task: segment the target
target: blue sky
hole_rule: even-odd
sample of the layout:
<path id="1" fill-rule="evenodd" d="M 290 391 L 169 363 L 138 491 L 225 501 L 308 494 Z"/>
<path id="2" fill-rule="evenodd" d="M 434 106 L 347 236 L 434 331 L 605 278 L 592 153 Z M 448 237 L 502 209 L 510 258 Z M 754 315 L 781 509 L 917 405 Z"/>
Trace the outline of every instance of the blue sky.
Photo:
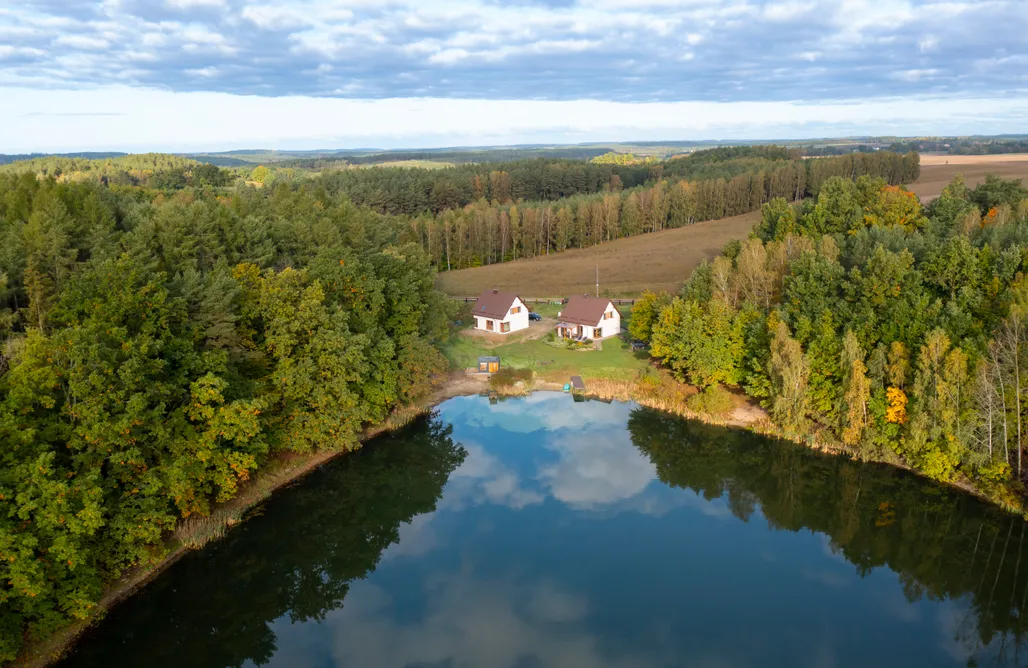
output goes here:
<path id="1" fill-rule="evenodd" d="M 0 9 L 0 152 L 31 150 L 281 148 L 443 145 L 650 139 L 777 138 L 854 134 L 990 133 L 1025 131 L 1028 107 L 1028 3 L 1023 0 L 553 0 L 502 2 L 495 0 L 259 0 L 15 0 Z"/>

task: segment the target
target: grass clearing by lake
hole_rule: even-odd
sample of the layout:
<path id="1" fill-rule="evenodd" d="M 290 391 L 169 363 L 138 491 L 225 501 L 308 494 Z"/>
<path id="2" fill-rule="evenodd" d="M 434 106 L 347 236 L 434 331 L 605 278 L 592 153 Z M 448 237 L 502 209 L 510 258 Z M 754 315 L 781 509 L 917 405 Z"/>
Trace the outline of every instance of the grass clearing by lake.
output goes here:
<path id="1" fill-rule="evenodd" d="M 555 347 L 540 339 L 491 346 L 481 339 L 457 333 L 442 350 L 453 367 L 458 370 L 476 366 L 479 355 L 493 355 L 501 357 L 501 366 L 506 367 L 531 369 L 543 380 L 566 382 L 570 375 L 581 375 L 585 380 L 603 378 L 625 380 L 634 379 L 642 369 L 648 368 L 649 363 L 647 355 L 642 352 L 633 352 L 625 341 L 619 337 L 604 339 L 600 350 L 568 350 Z"/>

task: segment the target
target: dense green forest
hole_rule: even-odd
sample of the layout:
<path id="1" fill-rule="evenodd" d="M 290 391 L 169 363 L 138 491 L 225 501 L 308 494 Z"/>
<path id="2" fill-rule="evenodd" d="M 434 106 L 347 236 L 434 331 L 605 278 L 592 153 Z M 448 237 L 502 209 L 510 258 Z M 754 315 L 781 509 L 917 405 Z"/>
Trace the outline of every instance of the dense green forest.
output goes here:
<path id="1" fill-rule="evenodd" d="M 1013 503 L 1028 474 L 1028 320 L 1028 191 L 1018 182 L 991 177 L 971 191 L 957 178 L 925 211 L 913 194 L 869 176 L 851 180 L 835 177 L 824 183 L 817 197 L 795 204 L 776 198 L 762 207 L 762 222 L 752 238 L 728 245 L 721 256 L 697 269 L 677 296 L 648 294 L 633 310 L 632 334 L 651 343 L 651 352 L 680 378 L 704 387 L 737 386 L 764 403 L 776 424 L 788 435 L 844 444 L 869 458 L 903 461 L 931 477 L 950 481 L 964 474 L 1001 501 Z"/>
<path id="2" fill-rule="evenodd" d="M 402 243 L 403 222 L 362 209 L 319 188 L 281 183 L 270 189 L 240 188 L 228 196 L 206 186 L 173 192 L 91 183 L 64 183 L 29 173 L 0 176 L 0 458 L 0 603 L 0 661 L 13 658 L 26 637 L 42 637 L 72 619 L 88 618 L 105 585 L 130 567 L 161 559 L 163 539 L 180 518 L 208 512 L 213 502 L 231 499 L 239 486 L 278 453 L 355 449 L 363 429 L 427 390 L 431 379 L 446 363 L 434 344 L 448 332 L 451 302 L 433 290 L 434 268 L 418 244 Z"/>
<path id="3" fill-rule="evenodd" d="M 586 161 L 563 159 L 537 159 L 495 164 L 468 164 L 442 169 L 407 167 L 336 168 L 318 172 L 290 167 L 223 168 L 176 156 L 151 154 L 96 160 L 52 156 L 0 167 L 0 174 L 27 170 L 63 181 L 160 190 L 168 198 L 183 190 L 208 189 L 219 192 L 226 186 L 240 187 L 248 183 L 266 188 L 303 186 L 335 201 L 345 199 L 362 208 L 393 216 L 391 228 L 404 241 L 419 243 L 436 267 L 445 270 L 472 267 L 580 248 L 620 238 L 750 212 L 778 196 L 790 200 L 817 195 L 824 181 L 834 176 L 853 178 L 865 175 L 883 178 L 889 184 L 906 184 L 919 178 L 919 155 L 882 152 L 804 160 L 799 150 L 772 146 L 735 146 L 704 150 L 659 162 Z"/>
<path id="4" fill-rule="evenodd" d="M 741 146 L 709 149 L 655 163 L 620 164 L 615 162 L 539 159 L 502 163 L 462 165 L 447 169 L 387 168 L 334 170 L 325 172 L 324 185 L 331 192 L 345 192 L 357 205 L 367 205 L 379 212 L 412 215 L 458 209 L 482 200 L 502 205 L 520 201 L 553 201 L 574 196 L 614 191 L 655 184 L 663 179 L 688 181 L 729 180 L 742 175 L 763 175 L 767 180 L 781 170 L 808 172 L 816 192 L 817 183 L 832 175 L 858 176 L 864 174 L 882 176 L 892 183 L 909 183 L 919 176 L 919 164 L 915 154 L 907 158 L 891 153 L 847 156 L 815 161 L 802 161 L 801 151 L 772 146 Z"/>
<path id="5" fill-rule="evenodd" d="M 484 195 L 463 208 L 457 200 L 443 207 L 442 214 L 415 216 L 410 225 L 416 239 L 440 269 L 459 269 L 530 257 L 595 245 L 607 241 L 755 211 L 776 197 L 791 200 L 817 195 L 825 181 L 834 177 L 856 178 L 865 174 L 895 185 L 916 181 L 920 172 L 918 154 L 873 153 L 802 161 L 796 153 L 775 147 L 735 147 L 708 150 L 654 165 L 591 165 L 595 169 L 623 170 L 626 180 L 633 173 L 644 186 L 628 189 L 617 173 L 610 174 L 611 182 L 603 186 L 597 178 L 584 192 L 558 186 L 574 174 L 585 174 L 583 163 L 568 169 L 536 170 L 537 179 L 552 176 L 552 187 L 542 188 L 547 200 L 562 195 L 560 201 L 523 201 L 512 194 L 510 173 L 493 171 L 483 185 Z M 420 171 L 425 179 L 447 179 L 449 170 Z M 403 191 L 397 183 L 390 192 Z M 588 194 L 594 184 L 597 192 Z"/>
<path id="6" fill-rule="evenodd" d="M 137 186 L 173 191 L 192 186 L 224 186 L 234 178 L 230 173 L 213 165 L 198 162 L 192 159 L 168 154 L 150 153 L 109 157 L 77 156 L 44 156 L 0 166 L 0 174 L 10 174 L 14 175 L 31 172 L 43 177 L 52 177 L 60 181 L 100 183 L 104 185 Z"/>
<path id="7" fill-rule="evenodd" d="M 435 420 L 424 419 L 399 433 L 380 436 L 372 447 L 334 461 L 310 475 L 303 483 L 285 490 L 263 509 L 260 525 L 274 530 L 232 531 L 217 545 L 217 549 L 193 552 L 176 565 L 176 577 L 159 577 L 144 593 L 150 605 L 125 604 L 114 609 L 96 632 L 100 635 L 72 656 L 67 666 L 134 666 L 145 656 L 147 666 L 223 666 L 268 665 L 279 647 L 275 621 L 285 616 L 296 622 L 318 619 L 343 606 L 352 584 L 375 570 L 385 549 L 400 540 L 400 525 L 434 509 L 450 474 L 460 465 L 467 453 L 450 438 L 450 428 Z M 167 624 L 169 611 L 179 609 L 186 600 L 200 602 L 190 614 L 177 615 L 174 625 Z M 124 638 L 124 629 L 131 626 L 156 629 L 157 633 Z"/>

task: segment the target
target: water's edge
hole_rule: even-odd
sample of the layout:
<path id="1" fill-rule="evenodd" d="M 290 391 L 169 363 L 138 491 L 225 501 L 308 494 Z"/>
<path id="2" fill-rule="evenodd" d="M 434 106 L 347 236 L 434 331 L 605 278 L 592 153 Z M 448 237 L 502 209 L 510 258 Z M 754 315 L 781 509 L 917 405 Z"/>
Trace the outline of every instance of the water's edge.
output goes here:
<path id="1" fill-rule="evenodd" d="M 347 450 L 334 450 L 304 454 L 288 453 L 275 459 L 244 485 L 233 499 L 214 506 L 209 516 L 199 520 L 182 522 L 166 541 L 167 551 L 159 561 L 132 569 L 111 585 L 96 604 L 96 613 L 88 620 L 75 622 L 41 641 L 27 643 L 22 655 L 11 665 L 23 668 L 47 668 L 62 659 L 89 628 L 104 619 L 106 612 L 135 593 L 188 553 L 222 537 L 226 531 L 244 520 L 246 513 L 267 500 L 275 491 L 300 480 Z M 632 401 L 642 406 L 719 426 L 742 428 L 766 436 L 785 439 L 824 453 L 856 458 L 852 452 L 840 447 L 808 441 L 797 441 L 782 434 L 772 425 L 763 411 L 751 404 L 724 420 L 686 410 L 682 401 L 670 404 L 661 398 L 641 392 L 633 383 L 605 382 L 591 385 L 583 397 L 605 400 Z M 455 397 L 478 395 L 491 390 L 485 379 L 454 376 L 420 403 L 397 410 L 381 424 L 366 430 L 359 440 L 362 445 L 375 437 L 403 428 L 444 402 Z M 524 396 L 541 391 L 563 391 L 560 383 L 537 380 L 531 386 L 494 390 L 499 396 Z M 948 485 L 995 505 L 999 504 L 968 482 L 952 482 Z M 884 463 L 924 476 L 902 462 L 890 461 Z"/>

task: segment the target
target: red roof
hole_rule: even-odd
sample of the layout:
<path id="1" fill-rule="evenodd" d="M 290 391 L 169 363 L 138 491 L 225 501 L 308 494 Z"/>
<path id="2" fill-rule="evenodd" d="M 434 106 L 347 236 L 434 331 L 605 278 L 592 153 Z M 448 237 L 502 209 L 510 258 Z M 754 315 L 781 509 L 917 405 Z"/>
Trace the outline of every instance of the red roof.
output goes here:
<path id="1" fill-rule="evenodd" d="M 476 316 L 482 316 L 499 319 L 505 318 L 514 302 L 519 298 L 516 294 L 497 290 L 486 290 L 479 297 L 472 310 L 472 314 Z"/>
<path id="2" fill-rule="evenodd" d="M 616 310 L 608 298 L 599 298 L 586 295 L 572 295 L 559 316 L 560 320 L 575 324 L 593 326 L 597 326 L 602 320 L 609 305 Z"/>

